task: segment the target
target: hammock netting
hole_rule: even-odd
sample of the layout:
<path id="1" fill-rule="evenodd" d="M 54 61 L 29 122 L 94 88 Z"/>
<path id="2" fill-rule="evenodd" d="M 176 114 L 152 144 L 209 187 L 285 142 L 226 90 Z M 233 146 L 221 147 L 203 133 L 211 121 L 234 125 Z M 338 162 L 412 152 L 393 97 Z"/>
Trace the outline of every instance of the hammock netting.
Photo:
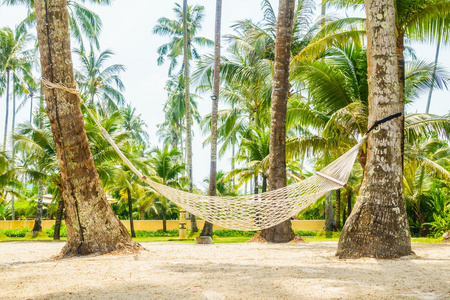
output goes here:
<path id="1" fill-rule="evenodd" d="M 81 98 L 80 100 L 99 128 L 102 134 L 129 168 L 143 181 L 147 183 L 160 194 L 189 212 L 209 222 L 225 228 L 250 231 L 270 228 L 296 215 L 330 191 L 338 189 L 344 186 L 348 180 L 358 152 L 367 135 L 366 135 L 352 148 L 333 162 L 312 176 L 295 184 L 282 188 L 260 194 L 228 197 L 222 197 L 193 194 L 166 186 L 153 181 L 144 176 L 124 155 Z M 43 78 L 41 80 L 46 87 L 52 89 L 58 88 L 74 94 L 79 95 L 79 91 L 65 87 L 60 84 L 52 83 Z"/>

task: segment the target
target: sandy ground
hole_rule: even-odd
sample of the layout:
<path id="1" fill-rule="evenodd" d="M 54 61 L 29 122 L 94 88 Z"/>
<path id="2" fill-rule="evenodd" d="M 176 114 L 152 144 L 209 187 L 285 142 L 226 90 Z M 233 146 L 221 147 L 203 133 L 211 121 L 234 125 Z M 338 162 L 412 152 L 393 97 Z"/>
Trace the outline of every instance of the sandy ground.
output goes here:
<path id="1" fill-rule="evenodd" d="M 414 259 L 380 260 L 372 259 L 340 260 L 334 256 L 337 246 L 336 242 L 276 245 L 272 244 L 224 244 L 204 245 L 168 243 L 142 243 L 149 251 L 134 255 L 110 255 L 79 257 L 67 259 L 53 260 L 49 258 L 59 253 L 64 243 L 46 242 L 9 242 L 0 244 L 0 299 L 214 299 L 450 299 L 450 244 L 413 244 L 413 249 L 418 257 Z"/>

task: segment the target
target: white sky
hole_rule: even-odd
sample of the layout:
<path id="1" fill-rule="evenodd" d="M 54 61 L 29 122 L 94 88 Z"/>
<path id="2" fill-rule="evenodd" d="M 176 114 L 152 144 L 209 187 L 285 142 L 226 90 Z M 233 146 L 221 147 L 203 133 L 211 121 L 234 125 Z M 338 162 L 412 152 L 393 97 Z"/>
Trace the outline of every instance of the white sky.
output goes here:
<path id="1" fill-rule="evenodd" d="M 174 18 L 173 8 L 176 1 L 134 0 L 115 0 L 112 6 L 93 6 L 92 9 L 99 14 L 103 22 L 103 32 L 100 39 L 101 50 L 110 49 L 114 51 L 115 55 L 108 64 L 120 63 L 126 66 L 127 71 L 121 76 L 126 88 L 124 94 L 126 98 L 137 110 L 148 125 L 151 146 L 160 145 L 156 135 L 156 125 L 164 121 L 163 107 L 167 97 L 164 87 L 167 80 L 168 65 L 158 67 L 156 50 L 161 45 L 169 41 L 169 37 L 161 37 L 153 34 L 152 30 L 160 17 Z M 222 16 L 222 34 L 232 33 L 230 27 L 236 20 L 251 19 L 256 22 L 262 19 L 260 7 L 261 0 L 224 0 Z M 194 127 L 193 164 L 194 183 L 200 187 L 205 187 L 202 181 L 209 175 L 210 153 L 209 146 L 202 148 L 204 137 L 198 127 Z M 214 40 L 215 0 L 189 0 L 189 5 L 199 4 L 204 6 L 206 15 L 202 30 L 199 35 Z M 0 27 L 8 26 L 14 28 L 26 15 L 26 9 L 19 7 L 11 7 L 0 5 Z M 449 92 L 434 90 L 430 113 L 445 114 L 449 112 L 450 106 Z M 434 47 L 426 45 L 414 45 L 419 57 L 430 61 L 434 60 Z M 424 112 L 428 95 L 423 95 L 421 99 L 411 106 L 407 108 L 408 112 Z M 208 95 L 204 95 L 203 99 L 199 100 L 199 111 L 203 116 L 211 111 L 211 102 Z M 0 99 L 0 141 L 3 142 L 5 104 L 5 97 Z M 448 47 L 441 50 L 440 63 L 447 68 L 450 64 L 450 52 Z M 218 161 L 218 168 L 227 172 L 230 168 L 230 155 Z M 29 105 L 19 113 L 17 118 L 18 122 L 25 120 L 29 113 Z M 278 0 L 271 0 L 272 5 L 277 9 Z"/>

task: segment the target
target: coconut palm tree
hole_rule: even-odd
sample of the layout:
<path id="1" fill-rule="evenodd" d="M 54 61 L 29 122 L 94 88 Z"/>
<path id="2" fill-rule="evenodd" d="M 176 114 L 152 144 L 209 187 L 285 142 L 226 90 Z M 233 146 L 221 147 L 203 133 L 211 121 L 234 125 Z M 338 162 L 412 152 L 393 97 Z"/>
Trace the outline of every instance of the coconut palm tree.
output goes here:
<path id="1" fill-rule="evenodd" d="M 369 153 L 366 165 L 365 174 L 358 201 L 345 225 L 340 238 L 337 255 L 342 258 L 347 257 L 365 257 L 392 258 L 412 254 L 410 235 L 403 192 L 402 179 L 402 143 L 403 131 L 402 120 L 397 118 L 383 124 L 374 132 L 370 132 L 368 148 Z M 368 101 L 370 109 L 369 121 L 370 125 L 387 116 L 403 111 L 403 102 L 399 96 L 399 82 L 396 59 L 395 4 L 393 0 L 380 0 L 366 3 L 368 48 L 367 53 L 369 93 Z"/>
<path id="2" fill-rule="evenodd" d="M 68 233 L 68 238 L 62 253 L 64 255 L 78 255 L 96 252 L 108 252 L 125 248 L 140 249 L 139 245 L 133 242 L 126 229 L 120 222 L 107 202 L 89 147 L 79 100 L 77 96 L 69 92 L 60 90 L 56 93 L 46 85 L 43 90 L 47 104 L 47 114 L 52 125 L 52 131 L 58 155 L 58 161 L 60 166 L 66 216 L 65 220 Z M 43 7 L 44 2 L 39 1 L 35 2 L 36 10 L 37 29 L 42 71 L 42 77 L 55 83 L 62 82 L 69 88 L 75 88 L 76 85 L 71 56 L 69 24 L 67 2 L 63 0 L 47 0 L 48 5 Z M 57 56 L 50 55 L 50 52 L 62 54 Z M 95 224 L 105 224 L 102 226 L 95 226 Z M 83 162 L 81 167 L 79 162 Z"/>
<path id="3" fill-rule="evenodd" d="M 109 112 L 117 110 L 119 106 L 123 105 L 125 101 L 122 92 L 124 90 L 124 86 L 120 77 L 120 73 L 126 70 L 122 64 L 115 64 L 106 66 L 107 61 L 115 54 L 110 50 L 103 51 L 97 56 L 91 46 L 89 53 L 85 53 L 85 51 L 81 49 L 75 49 L 74 51 L 79 57 L 81 64 L 81 69 L 77 71 L 75 75 L 81 91 L 87 97 L 89 101 L 97 104 L 101 109 L 100 111 L 105 115 Z"/>
<path id="4" fill-rule="evenodd" d="M 82 0 L 80 1 L 68 1 L 69 26 L 72 36 L 78 44 L 81 49 L 84 49 L 83 38 L 87 38 L 89 44 L 95 44 L 98 50 L 100 46 L 98 38 L 102 29 L 102 22 L 99 16 L 94 12 L 86 7 L 82 3 L 88 2 L 103 5 L 109 5 L 113 2 L 110 0 Z M 35 0 L 5 0 L 4 3 L 8 5 L 24 5 L 28 8 L 29 14 L 22 23 L 21 27 L 31 26 L 35 27 L 37 18 L 36 15 Z"/>
<path id="5" fill-rule="evenodd" d="M 9 111 L 10 83 L 12 80 L 13 107 L 13 118 L 14 120 L 16 111 L 15 106 L 15 96 L 18 89 L 16 84 L 23 85 L 24 79 L 28 78 L 32 78 L 31 71 L 33 62 L 35 61 L 33 51 L 25 49 L 29 43 L 34 40 L 33 36 L 25 31 L 23 28 L 18 27 L 15 31 L 10 28 L 2 28 L 0 31 L 0 71 L 1 77 L 6 76 L 6 78 L 3 82 L 6 86 L 6 97 L 5 124 L 4 133 L 3 150 L 5 150 L 7 138 Z"/>
<path id="6" fill-rule="evenodd" d="M 164 17 L 159 19 L 153 29 L 153 33 L 163 36 L 167 36 L 171 38 L 170 42 L 164 44 L 158 48 L 157 53 L 159 54 L 158 61 L 158 65 L 162 65 L 165 61 L 166 57 L 170 62 L 168 74 L 171 76 L 179 62 L 179 58 L 183 56 L 184 50 L 183 51 L 184 41 L 186 40 L 188 48 L 186 52 L 189 60 L 192 59 L 199 59 L 200 57 L 196 47 L 208 46 L 212 46 L 215 44 L 211 40 L 201 37 L 196 36 L 202 28 L 202 22 L 205 16 L 204 11 L 204 7 L 199 5 L 182 7 L 177 2 L 173 10 L 176 17 L 175 19 L 171 19 Z M 186 8 L 186 22 L 187 26 L 183 26 L 184 8 Z M 182 32 L 186 27 L 186 35 Z M 188 37 L 185 40 L 184 36 Z"/>
<path id="7" fill-rule="evenodd" d="M 415 140 L 405 144 L 405 158 L 404 175 L 403 179 L 408 210 L 411 212 L 410 217 L 411 221 L 417 224 L 420 236 L 426 236 L 427 230 L 425 223 L 433 221 L 427 218 L 426 210 L 431 211 L 429 207 L 433 200 L 433 178 L 442 178 L 446 183 L 450 182 L 450 174 L 446 169 L 449 165 L 450 149 L 447 142 L 436 138 L 430 137 L 431 138 Z"/>
<path id="8" fill-rule="evenodd" d="M 169 143 L 166 143 L 162 149 L 158 148 L 154 148 L 151 152 L 149 162 L 155 173 L 154 177 L 152 179 L 162 184 L 176 188 L 181 188 L 180 180 L 180 176 L 185 169 L 185 165 L 181 161 L 181 153 L 175 148 L 169 149 Z M 159 195 L 157 201 L 161 208 L 163 223 L 163 230 L 166 231 L 166 216 L 168 212 L 173 210 L 173 204 L 167 199 L 161 195 Z"/>

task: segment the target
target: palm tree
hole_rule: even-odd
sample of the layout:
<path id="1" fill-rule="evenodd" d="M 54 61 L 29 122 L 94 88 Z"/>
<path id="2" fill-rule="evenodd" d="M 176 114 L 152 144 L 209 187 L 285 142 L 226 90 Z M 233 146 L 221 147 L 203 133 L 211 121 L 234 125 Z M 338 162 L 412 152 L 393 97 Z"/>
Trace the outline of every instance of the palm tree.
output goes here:
<path id="1" fill-rule="evenodd" d="M 337 255 L 342 258 L 349 257 L 364 257 L 393 258 L 412 254 L 410 235 L 402 184 L 402 143 L 403 131 L 402 120 L 397 118 L 383 124 L 375 131 L 370 133 L 369 137 L 368 148 L 369 153 L 366 165 L 365 174 L 358 201 L 344 227 L 340 238 Z M 370 124 L 387 116 L 403 111 L 403 101 L 399 94 L 399 74 L 397 73 L 395 19 L 395 4 L 393 0 L 380 0 L 366 3 L 368 48 L 367 52 L 370 114 L 369 119 Z"/>
<path id="2" fill-rule="evenodd" d="M 79 56 L 81 63 L 81 69 L 75 73 L 76 79 L 80 87 L 81 91 L 91 102 L 96 103 L 101 109 L 101 111 L 105 116 L 108 111 L 114 111 L 124 104 L 124 97 L 121 92 L 124 90 L 124 86 L 120 78 L 119 74 L 125 70 L 125 66 L 118 64 L 114 64 L 109 66 L 105 66 L 106 62 L 111 58 L 114 53 L 110 50 L 102 51 L 97 57 L 91 46 L 90 51 L 87 55 L 84 50 L 76 49 L 75 52 Z"/>
<path id="3" fill-rule="evenodd" d="M 159 47 L 157 51 L 159 55 L 158 60 L 158 65 L 162 65 L 165 61 L 166 56 L 170 60 L 170 64 L 168 73 L 170 77 L 177 66 L 179 57 L 183 55 L 185 51 L 183 49 L 186 40 L 188 49 L 186 52 L 188 59 L 200 59 L 196 46 L 212 46 L 215 44 L 210 40 L 196 35 L 202 28 L 201 24 L 204 19 L 204 7 L 199 5 L 189 6 L 183 2 L 183 8 L 177 2 L 173 10 L 176 16 L 176 19 L 169 19 L 165 17 L 159 19 L 157 24 L 153 29 L 153 33 L 163 36 L 169 36 L 171 41 Z M 184 16 L 186 16 L 186 26 L 183 25 Z M 188 65 L 185 62 L 183 67 Z M 186 28 L 186 34 L 183 33 Z M 186 15 L 184 12 L 186 9 Z"/>
<path id="4" fill-rule="evenodd" d="M 211 125 L 211 154 L 210 175 L 208 196 L 216 196 L 217 174 L 217 116 L 219 97 L 220 73 L 220 50 L 221 28 L 221 22 L 222 0 L 216 0 L 216 5 L 215 37 L 214 66 L 213 96 L 211 96 L 212 102 Z M 213 236 L 213 224 L 206 221 L 202 230 L 202 236 Z"/>
<path id="5" fill-rule="evenodd" d="M 194 45 L 213 45 L 212 41 L 204 38 L 194 36 L 201 27 L 201 22 L 204 17 L 204 7 L 200 6 L 188 7 L 187 0 L 184 0 L 182 9 L 179 4 L 175 4 L 174 11 L 177 17 L 174 21 L 167 18 L 160 18 L 157 25 L 153 29 L 154 33 L 165 36 L 171 36 L 172 40 L 158 48 L 158 64 L 164 63 L 164 56 L 170 57 L 169 77 L 177 64 L 177 58 L 183 53 L 183 65 L 185 85 L 186 129 L 186 145 L 187 167 L 189 187 L 189 192 L 193 192 L 192 171 L 192 157 L 191 126 L 189 90 L 190 81 L 189 76 L 189 60 L 192 56 L 198 60 L 199 56 Z M 195 218 L 192 214 L 191 216 L 191 228 L 193 232 L 198 231 Z"/>
<path id="6" fill-rule="evenodd" d="M 68 233 L 68 238 L 62 253 L 64 255 L 77 255 L 95 252 L 106 252 L 126 248 L 139 249 L 138 244 L 134 243 L 124 227 L 117 218 L 107 202 L 90 150 L 78 97 L 71 93 L 60 90 L 55 91 L 46 86 L 44 92 L 47 104 L 47 112 L 51 124 L 61 172 L 64 199 L 66 211 L 66 225 Z M 47 7 L 43 7 L 44 2 L 36 1 L 36 11 L 37 29 L 41 62 L 42 76 L 55 83 L 62 82 L 69 88 L 75 88 L 75 80 L 71 57 L 69 25 L 67 2 L 63 0 L 47 0 Z M 57 56 L 50 55 L 50 52 L 62 54 Z M 105 226 L 94 226 L 101 223 Z M 81 166 L 79 162 L 83 162 Z"/>
<path id="7" fill-rule="evenodd" d="M 144 129 L 147 125 L 144 120 L 141 119 L 141 115 L 136 115 L 136 108 L 132 107 L 132 106 L 128 104 L 122 111 L 123 121 L 123 128 L 130 133 L 132 139 L 136 141 L 145 149 L 149 139 L 149 135 Z"/>
<path id="8" fill-rule="evenodd" d="M 426 211 L 431 209 L 427 208 L 433 200 L 433 179 L 438 177 L 449 183 L 450 179 L 450 174 L 446 169 L 449 165 L 450 149 L 447 142 L 432 137 L 424 140 L 415 140 L 405 144 L 405 161 L 403 181 L 405 188 L 405 195 L 408 211 L 411 211 L 410 217 L 414 224 L 416 221 L 420 236 L 426 236 L 427 230 L 425 223 L 433 220 L 427 219 Z"/>
<path id="9" fill-rule="evenodd" d="M 151 152 L 151 158 L 148 160 L 156 175 L 152 179 L 162 184 L 176 188 L 181 188 L 179 179 L 186 166 L 180 162 L 181 154 L 176 148 L 169 149 L 169 143 L 166 143 L 162 149 L 154 148 Z M 166 214 L 173 209 L 173 204 L 167 199 L 160 194 L 158 197 L 158 202 L 161 207 L 163 220 L 163 230 L 166 230 Z"/>
<path id="10" fill-rule="evenodd" d="M 9 28 L 4 28 L 0 30 L 0 70 L 2 77 L 6 75 L 6 108 L 3 150 L 5 150 L 7 137 L 10 91 L 10 82 L 12 79 L 13 85 L 12 89 L 13 97 L 13 118 L 14 120 L 16 111 L 15 106 L 16 84 L 19 83 L 22 85 L 23 79 L 32 78 L 31 71 L 32 65 L 34 60 L 32 51 L 26 49 L 27 46 L 34 38 L 22 28 L 18 27 L 15 31 Z"/>
<path id="11" fill-rule="evenodd" d="M 279 13 L 277 23 L 277 27 L 275 46 L 275 60 L 273 80 L 271 116 L 271 125 L 269 165 L 269 190 L 274 190 L 280 188 L 285 187 L 287 182 L 286 173 L 286 157 L 285 152 L 286 142 L 286 120 L 287 100 L 289 96 L 289 67 L 291 51 L 291 45 L 293 22 L 295 4 L 295 0 L 280 0 L 279 5 Z M 260 236 L 269 242 L 287 242 L 293 239 L 295 235 L 292 229 L 290 219 L 280 224 L 270 228 L 262 230 Z"/>
<path id="12" fill-rule="evenodd" d="M 102 29 L 102 22 L 99 16 L 94 12 L 81 4 L 87 2 L 103 5 L 109 5 L 113 2 L 110 0 L 82 0 L 80 1 L 68 1 L 69 27 L 72 35 L 82 50 L 84 48 L 83 37 L 87 38 L 89 44 L 95 44 L 98 50 L 100 46 L 98 38 Z M 22 23 L 20 27 L 31 26 L 35 26 L 37 19 L 35 5 L 35 0 L 5 0 L 4 3 L 8 5 L 25 5 L 29 10 L 29 14 Z"/>
<path id="13" fill-rule="evenodd" d="M 246 166 L 240 168 L 238 167 L 230 172 L 228 177 L 233 176 L 239 176 L 241 183 L 247 180 L 253 176 L 254 182 L 254 194 L 258 194 L 259 185 L 258 180 L 260 175 L 262 179 L 262 191 L 263 193 L 267 191 L 267 181 L 269 177 L 269 151 L 270 133 L 268 128 L 255 128 L 253 127 L 243 134 L 241 142 L 239 146 L 239 151 L 233 159 L 239 162 L 245 162 Z"/>

